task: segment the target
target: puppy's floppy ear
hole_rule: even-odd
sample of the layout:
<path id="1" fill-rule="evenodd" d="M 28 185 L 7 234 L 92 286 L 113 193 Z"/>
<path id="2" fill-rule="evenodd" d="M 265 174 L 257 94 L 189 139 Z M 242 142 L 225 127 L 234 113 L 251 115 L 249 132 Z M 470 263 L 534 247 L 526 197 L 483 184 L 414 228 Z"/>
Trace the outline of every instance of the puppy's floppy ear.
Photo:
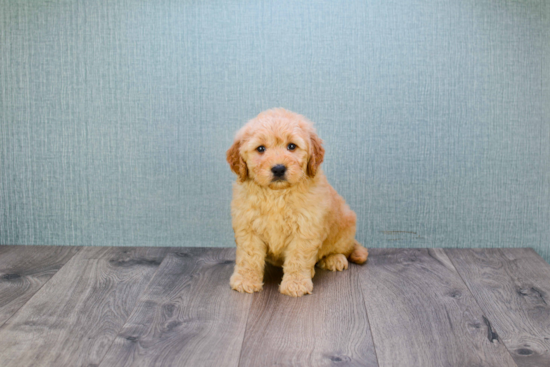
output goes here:
<path id="1" fill-rule="evenodd" d="M 325 150 L 322 146 L 322 140 L 313 132 L 311 132 L 310 137 L 310 154 L 308 163 L 307 168 L 307 174 L 311 177 L 315 176 L 320 165 L 323 162 Z"/>
<path id="2" fill-rule="evenodd" d="M 239 150 L 242 142 L 238 139 L 236 139 L 232 146 L 229 149 L 226 154 L 226 159 L 229 164 L 232 171 L 238 175 L 241 182 L 245 181 L 248 175 L 248 169 L 246 163 L 240 154 Z"/>

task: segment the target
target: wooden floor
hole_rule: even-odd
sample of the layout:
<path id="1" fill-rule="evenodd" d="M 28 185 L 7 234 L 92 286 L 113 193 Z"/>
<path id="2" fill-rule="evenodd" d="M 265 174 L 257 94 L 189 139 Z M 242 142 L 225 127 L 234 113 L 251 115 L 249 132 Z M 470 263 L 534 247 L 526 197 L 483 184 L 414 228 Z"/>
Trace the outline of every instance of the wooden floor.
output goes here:
<path id="1" fill-rule="evenodd" d="M 270 267 L 266 270 L 264 291 L 253 295 L 241 294 L 230 290 L 228 282 L 234 266 L 235 249 L 195 248 L 140 248 L 0 246 L 0 366 L 9 366 L 372 366 L 426 367 L 459 366 L 550 366 L 550 266 L 531 249 L 371 249 L 368 264 L 361 266 L 351 264 L 349 270 L 337 273 L 316 270 L 313 294 L 300 298 L 286 297 L 276 290 L 282 276 L 281 269 Z"/>

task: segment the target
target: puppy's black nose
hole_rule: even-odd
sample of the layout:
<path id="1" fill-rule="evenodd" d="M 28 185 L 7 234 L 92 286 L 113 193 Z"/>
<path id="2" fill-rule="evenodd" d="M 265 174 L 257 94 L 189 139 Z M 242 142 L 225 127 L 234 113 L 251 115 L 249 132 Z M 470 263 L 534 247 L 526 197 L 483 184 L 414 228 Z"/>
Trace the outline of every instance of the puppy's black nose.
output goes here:
<path id="1" fill-rule="evenodd" d="M 274 176 L 277 177 L 283 177 L 286 171 L 286 167 L 284 165 L 280 164 L 273 166 L 271 170 L 272 171 Z"/>

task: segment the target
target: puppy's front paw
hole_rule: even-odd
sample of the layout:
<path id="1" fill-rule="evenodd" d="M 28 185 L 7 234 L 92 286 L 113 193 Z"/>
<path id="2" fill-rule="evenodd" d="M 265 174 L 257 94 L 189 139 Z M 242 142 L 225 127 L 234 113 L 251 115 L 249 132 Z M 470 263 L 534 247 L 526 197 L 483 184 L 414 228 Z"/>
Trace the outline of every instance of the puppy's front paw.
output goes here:
<path id="1" fill-rule="evenodd" d="M 230 279 L 230 285 L 232 289 L 242 293 L 251 293 L 258 292 L 262 290 L 263 284 L 261 280 L 248 278 L 237 272 L 234 272 Z"/>
<path id="2" fill-rule="evenodd" d="M 296 275 L 289 276 L 285 275 L 279 287 L 279 291 L 283 294 L 294 297 L 299 297 L 305 294 L 311 294 L 313 289 L 313 284 L 311 278 L 295 276 Z"/>

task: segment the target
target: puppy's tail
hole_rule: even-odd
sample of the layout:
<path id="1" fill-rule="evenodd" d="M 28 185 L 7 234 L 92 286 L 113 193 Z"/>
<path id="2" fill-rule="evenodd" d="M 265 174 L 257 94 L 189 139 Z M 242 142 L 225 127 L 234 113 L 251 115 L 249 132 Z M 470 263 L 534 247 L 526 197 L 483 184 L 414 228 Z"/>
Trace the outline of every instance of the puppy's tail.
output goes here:
<path id="1" fill-rule="evenodd" d="M 355 240 L 353 252 L 349 255 L 349 260 L 357 264 L 362 264 L 366 262 L 368 257 L 368 250 L 360 244 Z"/>

